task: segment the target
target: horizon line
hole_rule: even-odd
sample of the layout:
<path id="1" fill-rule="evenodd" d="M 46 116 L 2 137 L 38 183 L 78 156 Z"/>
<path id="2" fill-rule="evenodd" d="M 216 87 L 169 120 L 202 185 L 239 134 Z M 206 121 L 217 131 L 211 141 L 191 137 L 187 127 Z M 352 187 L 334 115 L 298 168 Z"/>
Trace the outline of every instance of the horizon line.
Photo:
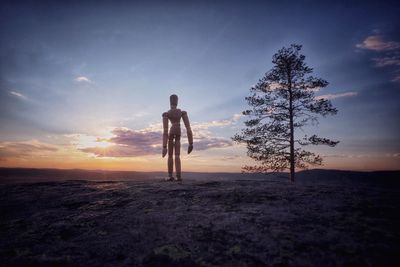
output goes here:
<path id="1" fill-rule="evenodd" d="M 147 173 L 165 173 L 165 171 L 145 171 L 123 170 L 97 169 L 93 169 L 71 168 L 49 168 L 43 167 L 45 168 L 25 167 L 4 167 L 0 166 L 0 170 L 8 169 L 9 170 L 48 170 L 71 171 L 86 171 L 90 172 L 90 171 L 113 172 L 124 172 Z M 312 168 L 314 169 L 304 169 L 296 171 L 296 173 L 307 171 L 332 171 L 355 172 L 362 172 L 366 173 L 375 172 L 400 172 L 400 169 L 376 170 L 359 170 L 337 169 Z M 262 173 L 236 172 L 228 172 L 224 171 L 216 172 L 210 172 L 206 171 L 202 172 L 196 171 L 185 171 L 182 173 L 211 173 L 242 174 L 263 174 L 267 175 L 274 174 L 289 174 L 289 171 L 275 172 Z"/>

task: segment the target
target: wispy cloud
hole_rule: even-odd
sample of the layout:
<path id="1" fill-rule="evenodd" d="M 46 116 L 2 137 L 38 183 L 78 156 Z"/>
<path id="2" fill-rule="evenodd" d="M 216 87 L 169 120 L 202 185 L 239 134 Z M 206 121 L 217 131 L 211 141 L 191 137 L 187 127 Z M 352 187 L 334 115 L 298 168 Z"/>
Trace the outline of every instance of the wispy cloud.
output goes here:
<path id="1" fill-rule="evenodd" d="M 368 50 L 381 51 L 395 50 L 400 48 L 400 42 L 390 41 L 385 41 L 382 36 L 378 35 L 371 35 L 373 36 L 368 36 L 363 42 L 356 45 L 357 48 L 366 49 Z"/>
<path id="2" fill-rule="evenodd" d="M 383 57 L 379 58 L 375 58 L 371 59 L 374 60 L 376 62 L 376 66 L 378 67 L 393 66 L 400 66 L 400 56 L 395 55 L 393 56 Z"/>
<path id="3" fill-rule="evenodd" d="M 215 148 L 222 148 L 229 147 L 233 145 L 232 141 L 225 138 L 217 137 L 213 137 L 203 136 L 203 137 L 195 139 L 194 143 L 196 151 L 197 150 L 205 150 Z"/>
<path id="4" fill-rule="evenodd" d="M 74 81 L 80 83 L 92 83 L 94 82 L 87 77 L 85 76 L 79 76 L 75 78 Z"/>
<path id="5" fill-rule="evenodd" d="M 400 74 L 398 75 L 396 75 L 392 80 L 392 82 L 400 82 Z"/>
<path id="6" fill-rule="evenodd" d="M 395 158 L 400 157 L 400 153 L 387 153 L 385 154 L 327 154 L 323 155 L 323 157 L 340 158 L 378 158 L 376 157 L 385 158 Z"/>
<path id="7" fill-rule="evenodd" d="M 10 94 L 21 99 L 27 100 L 28 98 L 24 95 L 21 93 L 14 91 L 9 91 Z"/>
<path id="8" fill-rule="evenodd" d="M 335 94 L 328 94 L 315 97 L 318 99 L 329 99 L 329 100 L 345 97 L 350 97 L 355 96 L 359 93 L 351 91 L 353 92 L 347 92 Z"/>
<path id="9" fill-rule="evenodd" d="M 277 82 L 271 82 L 273 83 L 268 83 L 265 87 L 266 90 L 272 91 L 280 89 L 285 88 L 284 86 Z M 304 89 L 315 92 L 319 92 L 322 88 L 320 87 L 316 87 L 304 86 Z M 254 84 L 250 87 L 255 88 L 256 86 L 256 84 Z"/>
<path id="10" fill-rule="evenodd" d="M 243 115 L 241 114 L 234 114 L 231 118 L 222 120 L 216 120 L 208 122 L 193 123 L 193 124 L 192 128 L 195 130 L 206 130 L 213 127 L 224 127 L 236 124 L 239 119 L 243 117 Z"/>
<path id="11" fill-rule="evenodd" d="M 362 43 L 356 45 L 356 47 L 363 49 L 370 50 L 378 52 L 378 56 L 371 59 L 375 62 L 375 67 L 390 67 L 394 68 L 399 72 L 400 60 L 399 52 L 400 50 L 400 42 L 392 41 L 385 41 L 381 35 L 371 35 L 366 38 Z M 400 82 L 400 78 L 398 75 L 391 80 L 393 82 Z"/>
<path id="12" fill-rule="evenodd" d="M 12 142 L 0 142 L 0 158 L 18 158 L 29 157 L 38 155 L 43 156 L 47 152 L 54 152 L 58 151 L 57 146 L 50 144 L 40 142 L 36 140 L 28 140 L 30 141 Z"/>
<path id="13" fill-rule="evenodd" d="M 231 118 L 226 119 L 210 121 L 206 122 L 191 122 L 191 127 L 193 131 L 197 132 L 201 132 L 203 133 L 211 128 L 221 128 L 231 126 L 237 124 L 237 123 L 243 116 L 244 115 L 237 113 L 239 114 L 233 114 Z M 153 123 L 143 130 L 150 131 L 158 131 L 163 128 L 163 126 L 161 122 L 157 123 Z"/>
<path id="14" fill-rule="evenodd" d="M 145 150 L 134 146 L 113 145 L 106 148 L 98 147 L 92 147 L 84 148 L 80 149 L 80 151 L 93 154 L 94 155 L 98 157 L 136 157 L 140 156 L 153 155 L 161 153 L 161 148 L 157 149 L 148 147 L 147 146 Z"/>

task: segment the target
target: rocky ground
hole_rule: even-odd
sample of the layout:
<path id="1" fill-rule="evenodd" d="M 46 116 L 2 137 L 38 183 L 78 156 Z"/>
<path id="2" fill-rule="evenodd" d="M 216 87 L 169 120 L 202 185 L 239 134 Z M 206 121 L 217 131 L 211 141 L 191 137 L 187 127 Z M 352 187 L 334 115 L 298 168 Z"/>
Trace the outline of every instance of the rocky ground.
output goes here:
<path id="1" fill-rule="evenodd" d="M 154 180 L 120 182 L 70 181 L 9 184 L 0 184 L 0 266 L 7 266 L 397 266 L 400 261 L 400 188 L 396 186 L 381 186 L 365 183 L 292 183 L 282 180 L 238 179 L 231 181 L 213 180 L 211 176 L 209 181 L 187 180 L 181 183 Z"/>

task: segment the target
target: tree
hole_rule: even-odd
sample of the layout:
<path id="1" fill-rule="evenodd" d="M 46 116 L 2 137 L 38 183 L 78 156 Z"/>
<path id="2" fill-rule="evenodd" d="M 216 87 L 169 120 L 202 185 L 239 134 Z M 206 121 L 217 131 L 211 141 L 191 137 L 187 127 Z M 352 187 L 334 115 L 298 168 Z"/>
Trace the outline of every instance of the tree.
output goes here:
<path id="1" fill-rule="evenodd" d="M 242 130 L 241 134 L 236 134 L 232 139 L 237 142 L 246 144 L 248 156 L 261 163 L 259 165 L 242 167 L 245 172 L 260 172 L 264 173 L 282 171 L 286 169 L 290 169 L 291 182 L 295 180 L 295 168 L 304 169 L 311 165 L 322 165 L 322 158 L 318 155 L 302 149 L 305 145 L 327 145 L 333 147 L 340 141 L 334 141 L 314 135 L 310 136 L 304 135 L 300 138 L 295 130 L 312 123 L 318 123 L 318 115 L 324 116 L 337 114 L 337 109 L 333 107 L 330 100 L 316 97 L 314 92 L 329 85 L 327 81 L 312 76 L 313 69 L 307 66 L 305 62 L 305 56 L 300 53 L 301 45 L 293 44 L 288 48 L 282 48 L 274 55 L 272 60 L 273 66 L 257 84 L 250 89 L 251 95 L 245 98 L 251 109 L 243 111 L 243 115 L 249 116 L 249 120 L 245 121 L 246 128 Z"/>

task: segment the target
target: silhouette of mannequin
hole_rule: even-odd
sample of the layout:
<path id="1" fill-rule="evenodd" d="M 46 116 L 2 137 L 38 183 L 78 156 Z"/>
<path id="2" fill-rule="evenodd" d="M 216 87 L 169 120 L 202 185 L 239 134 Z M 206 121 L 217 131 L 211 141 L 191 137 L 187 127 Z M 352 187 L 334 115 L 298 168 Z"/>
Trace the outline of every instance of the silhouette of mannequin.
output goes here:
<path id="1" fill-rule="evenodd" d="M 169 177 L 167 180 L 174 181 L 173 172 L 173 153 L 175 149 L 175 160 L 176 180 L 180 181 L 182 180 L 181 175 L 180 146 L 180 139 L 181 135 L 180 120 L 182 118 L 186 128 L 189 145 L 188 148 L 188 154 L 190 154 L 193 149 L 193 138 L 192 131 L 190 125 L 188 116 L 186 111 L 182 111 L 179 109 L 177 109 L 178 100 L 178 96 L 174 94 L 170 96 L 170 110 L 162 114 L 163 120 L 163 144 L 162 157 L 165 157 L 168 151 L 168 171 Z M 171 127 L 168 133 L 168 122 L 171 121 Z M 168 149 L 167 146 L 167 141 L 168 143 Z"/>

